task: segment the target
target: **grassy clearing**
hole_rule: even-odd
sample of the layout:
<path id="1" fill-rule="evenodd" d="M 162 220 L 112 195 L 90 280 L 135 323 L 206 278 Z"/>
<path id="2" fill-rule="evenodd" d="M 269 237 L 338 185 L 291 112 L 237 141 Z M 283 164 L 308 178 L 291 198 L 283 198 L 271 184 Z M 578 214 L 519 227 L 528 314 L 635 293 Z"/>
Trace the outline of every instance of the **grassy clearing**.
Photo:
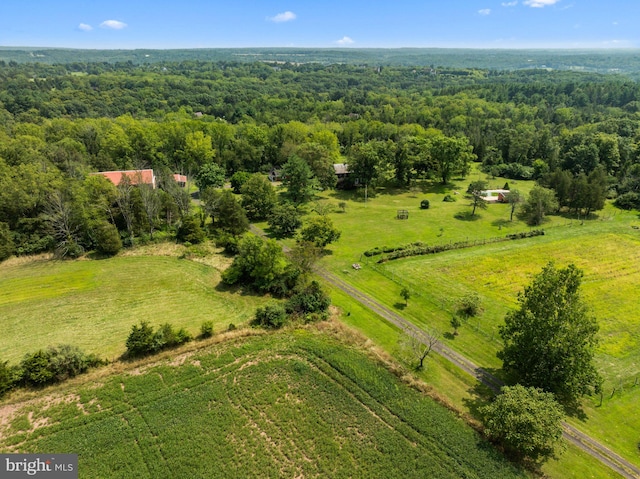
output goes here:
<path id="1" fill-rule="evenodd" d="M 449 411 L 406 385 L 354 345 L 347 345 L 311 329 L 257 336 L 222 343 L 207 350 L 187 354 L 151 366 L 103 379 L 103 384 L 78 386 L 59 394 L 0 409 L 0 448 L 4 451 L 77 452 L 80 456 L 80 476 L 105 478 L 156 477 L 294 477 L 528 477 L 508 463 Z"/>
<path id="2" fill-rule="evenodd" d="M 464 200 L 453 203 L 442 203 L 442 195 L 450 190 L 464 191 L 468 180 L 445 190 L 439 186 L 424 187 L 424 192 L 389 191 L 378 195 L 365 204 L 350 193 L 330 193 L 323 201 L 335 203 L 338 197 L 347 203 L 346 212 L 330 215 L 343 233 L 339 243 L 330 247 L 331 253 L 323 259 L 323 265 L 388 306 L 395 308 L 418 325 L 434 327 L 443 332 L 452 332 L 449 323 L 458 299 L 471 291 L 481 295 L 485 313 L 464 324 L 458 337 L 444 339 L 447 343 L 485 367 L 500 368 L 500 363 L 494 354 L 501 346 L 497 332 L 506 312 L 515 306 L 517 294 L 549 259 L 562 266 L 572 262 L 585 271 L 584 286 L 585 298 L 599 319 L 601 344 L 597 356 L 597 363 L 605 378 L 605 391 L 602 407 L 599 398 L 586 401 L 584 406 L 589 419 L 577 425 L 633 462 L 640 463 L 637 447 L 640 422 L 633 404 L 640 401 L 640 385 L 636 385 L 640 363 L 640 332 L 637 319 L 637 292 L 640 287 L 640 220 L 636 213 L 620 212 L 608 205 L 595 220 L 584 221 L 554 216 L 544 226 L 547 234 L 542 237 L 486 245 L 434 255 L 391 261 L 382 265 L 375 264 L 375 257 L 368 259 L 361 254 L 372 247 L 423 241 L 430 244 L 464 240 L 480 240 L 529 229 L 520 220 L 508 221 L 509 205 L 490 205 L 476 221 L 463 221 L 455 218 L 456 213 L 470 209 Z M 412 294 L 407 307 L 399 294 L 403 286 L 408 286 Z M 396 209 L 409 209 L 409 221 L 395 220 Z M 423 197 L 432 201 L 430 210 L 419 210 L 419 202 Z M 364 267 L 357 272 L 350 267 L 353 262 L 360 262 Z M 518 189 L 526 191 L 531 182 L 519 182 Z"/>
<path id="3" fill-rule="evenodd" d="M 213 321 L 217 331 L 226 328 L 229 323 L 240 324 L 250 319 L 257 305 L 263 304 L 264 299 L 220 288 L 220 272 L 213 266 L 171 256 L 124 256 L 104 260 L 7 262 L 0 265 L 0 319 L 3 331 L 0 341 L 0 359 L 16 362 L 27 352 L 50 345 L 69 343 L 104 357 L 113 358 L 124 352 L 124 343 L 132 325 L 144 319 L 155 326 L 168 322 L 197 334 L 201 323 L 206 320 Z"/>

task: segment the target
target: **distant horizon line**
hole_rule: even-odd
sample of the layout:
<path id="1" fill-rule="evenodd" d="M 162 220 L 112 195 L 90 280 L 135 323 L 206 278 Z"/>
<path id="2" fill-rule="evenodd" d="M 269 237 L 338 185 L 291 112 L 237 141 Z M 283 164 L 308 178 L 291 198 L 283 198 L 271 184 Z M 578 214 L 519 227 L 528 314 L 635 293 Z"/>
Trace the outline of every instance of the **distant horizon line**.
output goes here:
<path id="1" fill-rule="evenodd" d="M 303 46 L 299 47 L 291 46 L 272 46 L 220 47 L 171 47 L 167 48 L 153 47 L 125 47 L 116 48 L 47 46 L 14 46 L 0 45 L 0 50 L 68 50 L 91 51 L 165 51 L 188 50 L 334 50 L 346 52 L 350 51 L 373 50 L 476 50 L 527 51 L 618 51 L 639 51 L 640 47 L 517 47 L 418 47 L 414 46 L 392 47 L 355 47 L 333 46 L 317 47 Z"/>

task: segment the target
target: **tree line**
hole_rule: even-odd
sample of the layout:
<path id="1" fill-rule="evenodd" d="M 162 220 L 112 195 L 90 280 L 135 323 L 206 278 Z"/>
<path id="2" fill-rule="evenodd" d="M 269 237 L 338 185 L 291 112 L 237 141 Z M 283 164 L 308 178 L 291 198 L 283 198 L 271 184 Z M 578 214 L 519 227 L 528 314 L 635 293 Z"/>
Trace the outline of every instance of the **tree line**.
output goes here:
<path id="1" fill-rule="evenodd" d="M 476 160 L 488 174 L 517 179 L 535 179 L 556 197 L 545 208 L 546 213 L 563 208 L 586 215 L 601 208 L 605 198 L 615 198 L 618 206 L 631 209 L 640 207 L 640 139 L 637 102 L 638 85 L 622 77 L 547 71 L 493 72 L 471 69 L 464 73 L 421 67 L 370 67 L 350 65 L 235 63 L 231 62 L 169 62 L 144 65 L 127 64 L 6 65 L 0 69 L 0 257 L 51 250 L 60 245 L 69 256 L 105 243 L 105 254 L 118 248 L 118 239 L 128 245 L 134 237 L 150 237 L 177 229 L 191 213 L 188 196 L 169 181 L 172 173 L 186 173 L 206 187 L 207 175 L 232 179 L 236 175 L 284 171 L 293 202 L 305 202 L 313 189 L 336 187 L 333 163 L 348 163 L 351 176 L 342 186 L 373 188 L 381 184 L 407 185 L 424 177 L 447 183 L 453 176 L 464 175 Z M 115 189 L 88 174 L 93 171 L 153 168 L 160 180 L 161 190 L 152 193 L 143 188 Z M 265 217 L 264 211 L 247 211 L 249 217 Z"/>

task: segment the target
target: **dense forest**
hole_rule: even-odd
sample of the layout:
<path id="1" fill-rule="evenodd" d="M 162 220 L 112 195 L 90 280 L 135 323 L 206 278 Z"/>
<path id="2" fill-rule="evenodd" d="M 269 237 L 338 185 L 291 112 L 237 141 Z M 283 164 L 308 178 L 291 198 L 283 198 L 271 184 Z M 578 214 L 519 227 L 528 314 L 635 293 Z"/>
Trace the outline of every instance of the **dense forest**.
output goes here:
<path id="1" fill-rule="evenodd" d="M 347 163 L 361 185 L 395 184 L 403 187 L 423 178 L 444 183 L 468 171 L 470 162 L 479 162 L 486 173 L 516 179 L 534 179 L 555 192 L 559 208 L 587 214 L 601 208 L 607 195 L 623 208 L 640 208 L 640 86 L 628 76 L 540 69 L 496 70 L 433 66 L 367 66 L 352 64 L 181 61 L 121 62 L 20 63 L 0 60 L 0 257 L 53 250 L 72 255 L 87 249 L 113 250 L 118 242 L 153 237 L 155 231 L 171 235 L 192 216 L 187 191 L 174 184 L 171 173 L 184 173 L 201 185 L 216 184 L 215 175 L 238 179 L 239 175 L 283 169 L 309 176 L 315 188 L 335 188 L 334 163 Z M 161 188 L 150 193 L 143 188 L 119 188 L 91 172 L 153 167 Z M 216 206 L 208 210 L 215 221 Z"/>

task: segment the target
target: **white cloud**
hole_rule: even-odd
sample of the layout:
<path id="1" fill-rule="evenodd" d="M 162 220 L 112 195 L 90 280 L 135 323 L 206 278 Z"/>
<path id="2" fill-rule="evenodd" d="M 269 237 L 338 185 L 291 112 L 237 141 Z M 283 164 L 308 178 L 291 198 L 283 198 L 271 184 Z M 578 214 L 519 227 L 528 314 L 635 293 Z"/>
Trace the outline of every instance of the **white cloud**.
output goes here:
<path id="1" fill-rule="evenodd" d="M 546 6 L 549 6 L 554 5 L 560 1 L 561 0 L 524 0 L 523 4 L 529 6 L 533 8 L 542 8 Z"/>
<path id="2" fill-rule="evenodd" d="M 345 36 L 341 39 L 334 42 L 340 45 L 350 45 L 355 43 L 354 40 L 347 36 Z"/>
<path id="3" fill-rule="evenodd" d="M 491 11 L 491 9 L 482 9 L 478 11 L 479 14 L 485 16 L 490 15 Z"/>
<path id="4" fill-rule="evenodd" d="M 512 1 L 510 2 L 505 2 L 501 3 L 501 6 L 506 7 L 513 7 L 517 5 L 518 3 L 518 1 Z"/>
<path id="5" fill-rule="evenodd" d="M 83 23 L 80 23 L 77 28 L 82 31 L 83 31 L 87 32 L 93 30 L 93 28 L 91 25 Z"/>
<path id="6" fill-rule="evenodd" d="M 285 11 L 287 12 L 280 13 L 278 14 L 273 17 L 268 17 L 267 20 L 277 23 L 287 22 L 295 20 L 297 17 L 295 13 L 290 11 Z"/>
<path id="7" fill-rule="evenodd" d="M 123 29 L 127 27 L 127 24 L 123 22 L 115 20 L 106 20 L 99 25 L 103 28 L 105 28 L 119 30 Z"/>

